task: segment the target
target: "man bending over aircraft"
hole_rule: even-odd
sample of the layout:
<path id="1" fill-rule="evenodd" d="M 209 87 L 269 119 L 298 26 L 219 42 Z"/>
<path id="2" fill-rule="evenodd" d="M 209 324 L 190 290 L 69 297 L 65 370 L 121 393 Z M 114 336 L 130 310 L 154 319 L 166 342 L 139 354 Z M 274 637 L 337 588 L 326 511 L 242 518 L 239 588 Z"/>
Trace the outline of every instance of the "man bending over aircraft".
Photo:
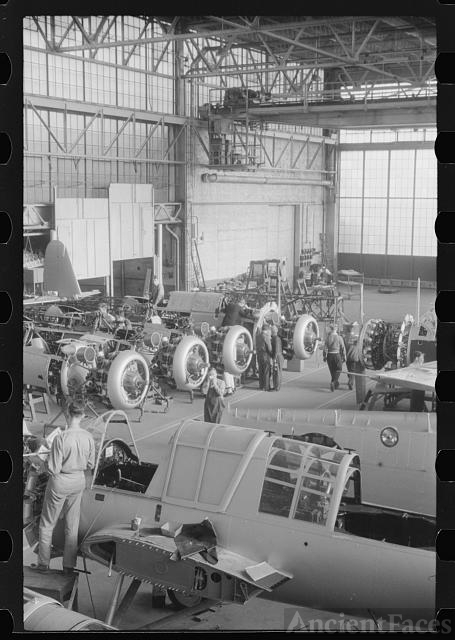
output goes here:
<path id="1" fill-rule="evenodd" d="M 80 508 L 82 495 L 86 484 L 84 472 L 88 469 L 93 469 L 95 462 L 95 445 L 92 435 L 80 426 L 81 421 L 84 416 L 84 409 L 81 404 L 73 402 L 68 406 L 69 423 L 68 428 L 54 438 L 46 466 L 50 476 L 45 492 L 39 528 L 38 565 L 30 565 L 38 571 L 45 572 L 49 571 L 52 537 L 53 531 L 62 510 L 64 514 L 65 532 L 65 538 L 63 558 L 63 573 L 71 574 L 74 570 L 77 560 L 77 540 L 80 516 Z"/>
<path id="2" fill-rule="evenodd" d="M 97 311 L 93 329 L 94 333 L 97 329 L 112 331 L 114 326 L 115 320 L 114 316 L 108 312 L 108 307 L 106 303 L 102 302 L 98 304 L 98 309 Z"/>

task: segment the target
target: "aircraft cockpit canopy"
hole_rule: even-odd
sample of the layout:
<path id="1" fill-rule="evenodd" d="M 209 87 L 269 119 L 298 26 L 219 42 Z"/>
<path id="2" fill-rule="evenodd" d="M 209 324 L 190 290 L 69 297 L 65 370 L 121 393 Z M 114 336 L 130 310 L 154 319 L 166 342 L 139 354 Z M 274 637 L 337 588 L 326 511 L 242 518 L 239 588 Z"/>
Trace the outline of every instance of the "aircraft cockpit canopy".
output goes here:
<path id="1" fill-rule="evenodd" d="M 341 501 L 360 502 L 360 484 L 359 461 L 357 456 L 346 451 L 311 443 L 276 437 L 269 451 L 259 507 L 260 512 L 271 514 L 333 528 L 335 524 Z"/>
<path id="2" fill-rule="evenodd" d="M 263 430 L 207 423 L 189 420 L 181 424 L 172 438 L 170 460 L 164 485 L 163 497 L 167 502 L 184 505 L 196 505 L 207 510 L 226 511 L 234 500 L 238 490 L 254 501 L 259 512 L 334 527 L 340 503 L 360 501 L 360 477 L 358 456 L 345 450 L 292 439 L 269 436 Z"/>

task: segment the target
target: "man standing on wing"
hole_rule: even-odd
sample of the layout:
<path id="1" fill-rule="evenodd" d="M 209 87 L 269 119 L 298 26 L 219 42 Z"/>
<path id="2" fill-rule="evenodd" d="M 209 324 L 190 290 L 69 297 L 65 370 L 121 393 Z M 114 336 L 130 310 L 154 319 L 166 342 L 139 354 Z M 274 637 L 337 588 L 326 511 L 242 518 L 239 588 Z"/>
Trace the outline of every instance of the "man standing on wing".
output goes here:
<path id="1" fill-rule="evenodd" d="M 84 408 L 80 403 L 72 402 L 68 407 L 69 423 L 68 428 L 54 438 L 49 456 L 45 466 L 50 476 L 47 485 L 44 498 L 39 529 L 38 564 L 31 567 L 39 571 L 47 572 L 49 568 L 53 531 L 63 509 L 64 515 L 65 539 L 63 558 L 63 572 L 69 574 L 73 572 L 77 561 L 77 548 L 81 498 L 86 485 L 85 470 L 94 468 L 95 460 L 95 445 L 92 435 L 81 426 L 81 421 L 84 416 Z"/>

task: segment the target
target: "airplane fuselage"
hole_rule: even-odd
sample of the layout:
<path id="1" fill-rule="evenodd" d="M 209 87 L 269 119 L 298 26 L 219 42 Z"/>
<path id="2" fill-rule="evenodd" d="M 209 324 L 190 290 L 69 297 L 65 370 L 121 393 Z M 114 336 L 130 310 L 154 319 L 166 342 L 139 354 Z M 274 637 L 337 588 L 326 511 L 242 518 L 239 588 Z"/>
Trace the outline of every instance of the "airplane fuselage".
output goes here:
<path id="1" fill-rule="evenodd" d="M 344 612 L 354 615 L 371 610 L 378 615 L 397 612 L 409 619 L 426 617 L 432 619 L 435 594 L 435 556 L 434 551 L 391 544 L 338 531 L 329 531 L 318 525 L 257 512 L 246 515 L 233 509 L 226 514 L 167 504 L 156 498 L 113 489 L 94 488 L 84 493 L 80 536 L 119 522 L 129 523 L 136 515 L 141 517 L 143 526 L 155 527 L 168 522 L 199 522 L 206 516 L 213 524 L 220 545 L 259 562 L 266 561 L 273 566 L 291 574 L 293 578 L 281 586 L 261 596 L 292 605 Z M 154 519 L 160 505 L 159 522 Z"/>

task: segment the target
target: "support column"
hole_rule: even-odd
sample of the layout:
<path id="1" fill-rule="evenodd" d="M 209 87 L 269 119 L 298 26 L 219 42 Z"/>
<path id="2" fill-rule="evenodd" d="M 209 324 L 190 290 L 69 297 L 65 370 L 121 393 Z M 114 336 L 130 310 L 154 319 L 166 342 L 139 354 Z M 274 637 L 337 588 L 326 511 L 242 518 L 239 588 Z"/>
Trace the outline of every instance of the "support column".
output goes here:
<path id="1" fill-rule="evenodd" d="M 303 204 L 295 205 L 294 218 L 294 254 L 293 277 L 293 283 L 296 283 L 299 275 L 300 267 L 300 258 L 302 246 L 303 213 L 304 208 L 308 205 Z"/>
<path id="2" fill-rule="evenodd" d="M 162 237 L 163 231 L 163 224 L 156 224 L 156 232 L 155 239 L 156 246 L 155 250 L 154 271 L 154 275 L 157 275 L 161 284 L 163 281 L 162 265 L 163 251 L 163 241 Z"/>
<path id="3" fill-rule="evenodd" d="M 181 232 L 180 242 L 179 271 L 176 275 L 177 287 L 188 290 L 188 283 L 190 276 L 188 269 L 188 249 L 191 245 L 188 241 L 188 232 L 191 226 L 188 222 L 189 215 L 188 198 L 188 189 L 189 173 L 191 169 L 188 165 L 188 130 L 185 126 L 185 131 L 181 133 L 174 147 L 174 160 L 185 161 L 185 165 L 175 165 L 174 178 L 174 200 L 182 203 L 182 216 L 183 224 L 180 228 Z M 184 72 L 184 40 L 177 40 L 173 42 L 174 50 L 174 81 L 175 115 L 186 116 L 186 100 Z M 180 20 L 175 29 L 175 33 L 183 32 L 181 22 L 185 18 L 180 16 Z"/>
<path id="4" fill-rule="evenodd" d="M 327 171 L 336 171 L 333 187 L 324 187 L 323 199 L 324 213 L 324 227 L 330 259 L 327 264 L 328 268 L 332 270 L 335 280 L 338 267 L 338 226 L 339 210 L 338 187 L 339 180 L 338 179 L 339 154 L 338 145 L 334 146 L 330 152 L 331 145 L 325 145 L 325 167 Z"/>

